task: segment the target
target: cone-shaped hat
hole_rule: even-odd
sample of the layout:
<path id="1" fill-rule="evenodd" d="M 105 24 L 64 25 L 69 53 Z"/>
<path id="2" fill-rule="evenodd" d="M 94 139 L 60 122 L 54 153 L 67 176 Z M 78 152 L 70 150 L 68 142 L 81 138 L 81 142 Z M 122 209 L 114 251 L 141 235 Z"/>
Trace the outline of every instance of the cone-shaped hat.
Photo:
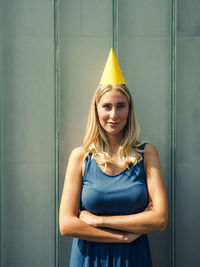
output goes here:
<path id="1" fill-rule="evenodd" d="M 109 85 L 110 84 L 126 84 L 126 83 L 119 65 L 116 57 L 114 53 L 113 48 L 111 48 L 106 64 L 104 70 L 100 83 L 101 84 Z"/>

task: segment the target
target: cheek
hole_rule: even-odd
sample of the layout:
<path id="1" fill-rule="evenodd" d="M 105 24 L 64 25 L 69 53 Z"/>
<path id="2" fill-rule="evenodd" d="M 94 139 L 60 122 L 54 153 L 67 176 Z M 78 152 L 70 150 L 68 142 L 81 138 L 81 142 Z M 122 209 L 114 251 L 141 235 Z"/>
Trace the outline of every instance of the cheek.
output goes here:
<path id="1" fill-rule="evenodd" d="M 128 110 L 124 110 L 121 114 L 121 119 L 123 120 L 127 120 L 128 116 Z"/>
<path id="2" fill-rule="evenodd" d="M 107 120 L 108 116 L 108 113 L 100 109 L 98 109 L 98 117 L 100 122 L 102 122 L 106 120 Z"/>
<path id="3" fill-rule="evenodd" d="M 105 112 L 102 112 L 101 115 L 101 121 L 107 121 L 109 117 L 109 114 Z"/>

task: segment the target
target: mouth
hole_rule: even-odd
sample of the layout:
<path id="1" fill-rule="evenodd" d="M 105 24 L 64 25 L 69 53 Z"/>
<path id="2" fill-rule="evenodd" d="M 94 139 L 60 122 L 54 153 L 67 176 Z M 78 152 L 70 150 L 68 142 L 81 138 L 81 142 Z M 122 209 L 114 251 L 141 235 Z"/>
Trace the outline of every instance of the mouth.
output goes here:
<path id="1" fill-rule="evenodd" d="M 119 124 L 119 122 L 106 122 L 110 125 L 115 125 Z"/>

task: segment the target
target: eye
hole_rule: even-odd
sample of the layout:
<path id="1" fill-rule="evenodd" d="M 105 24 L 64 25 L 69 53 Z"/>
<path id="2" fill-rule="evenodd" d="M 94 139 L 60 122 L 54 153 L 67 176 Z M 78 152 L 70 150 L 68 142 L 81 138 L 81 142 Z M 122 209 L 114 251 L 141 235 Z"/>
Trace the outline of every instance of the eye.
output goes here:
<path id="1" fill-rule="evenodd" d="M 118 108 L 121 109 L 125 108 L 125 104 L 122 104 L 118 105 Z"/>
<path id="2" fill-rule="evenodd" d="M 103 105 L 103 108 L 106 110 L 110 110 L 111 109 L 111 105 L 107 104 Z"/>

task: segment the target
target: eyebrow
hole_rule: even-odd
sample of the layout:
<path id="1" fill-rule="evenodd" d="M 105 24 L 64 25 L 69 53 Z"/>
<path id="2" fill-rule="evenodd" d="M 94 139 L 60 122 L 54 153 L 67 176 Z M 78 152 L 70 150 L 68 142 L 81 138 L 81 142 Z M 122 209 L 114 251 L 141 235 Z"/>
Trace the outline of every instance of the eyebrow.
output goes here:
<path id="1" fill-rule="evenodd" d="M 128 104 L 125 102 L 117 102 L 116 104 L 118 105 L 123 104 Z M 112 103 L 108 102 L 104 102 L 106 103 L 102 103 L 102 105 L 110 105 Z"/>

